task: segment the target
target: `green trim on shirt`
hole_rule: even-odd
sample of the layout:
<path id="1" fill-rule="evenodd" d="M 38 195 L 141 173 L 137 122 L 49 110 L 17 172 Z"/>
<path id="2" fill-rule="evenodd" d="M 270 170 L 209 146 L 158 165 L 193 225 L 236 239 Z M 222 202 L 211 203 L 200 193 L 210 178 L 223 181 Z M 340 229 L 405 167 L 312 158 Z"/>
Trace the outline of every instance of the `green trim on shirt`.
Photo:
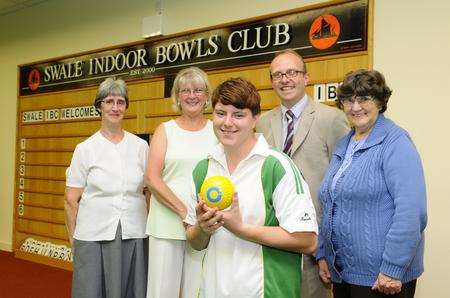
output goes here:
<path id="1" fill-rule="evenodd" d="M 271 151 L 272 150 L 286 157 L 286 158 L 289 162 L 292 170 L 293 170 L 295 177 L 296 184 L 296 188 L 297 194 L 303 194 L 304 192 L 302 182 L 302 180 L 305 180 L 303 175 L 299 168 L 295 165 L 294 161 L 290 158 L 290 156 L 286 154 L 274 147 L 271 147 Z"/>
<path id="2" fill-rule="evenodd" d="M 262 245 L 264 272 L 264 298 L 281 298 L 300 297 L 301 263 L 301 254 L 294 253 Z M 279 226 L 273 205 L 273 194 L 279 183 L 286 173 L 285 169 L 281 163 L 276 157 L 269 155 L 264 162 L 261 171 L 261 180 L 264 194 L 266 215 L 264 226 Z M 299 183 L 296 175 L 296 184 L 300 184 Z"/>
<path id="3" fill-rule="evenodd" d="M 206 177 L 208 170 L 209 163 L 209 159 L 204 159 L 200 161 L 199 161 L 195 167 L 192 173 L 197 195 L 200 193 L 200 190 L 203 183 Z"/>
<path id="4" fill-rule="evenodd" d="M 304 181 L 304 179 L 303 176 L 296 165 L 294 163 L 292 159 L 288 158 L 290 165 L 295 177 L 296 184 L 296 188 L 297 194 L 304 194 L 304 190 L 302 184 L 302 177 Z"/>
<path id="5" fill-rule="evenodd" d="M 286 173 L 284 168 L 278 159 L 270 155 L 265 158 L 261 171 L 261 180 L 264 194 L 265 202 L 265 209 L 266 213 L 264 226 L 278 226 L 279 223 L 275 215 L 275 210 L 273 206 L 273 200 L 272 196 L 274 191 L 279 183 Z"/>

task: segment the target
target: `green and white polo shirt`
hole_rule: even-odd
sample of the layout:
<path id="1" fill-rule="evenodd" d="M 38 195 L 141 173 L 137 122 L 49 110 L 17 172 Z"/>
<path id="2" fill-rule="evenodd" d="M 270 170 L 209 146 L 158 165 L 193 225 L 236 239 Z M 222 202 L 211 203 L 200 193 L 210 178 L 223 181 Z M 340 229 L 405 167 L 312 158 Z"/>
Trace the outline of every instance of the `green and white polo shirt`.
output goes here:
<path id="1" fill-rule="evenodd" d="M 243 221 L 250 224 L 265 226 L 279 226 L 291 233 L 296 232 L 317 232 L 316 214 L 313 206 L 308 187 L 299 171 L 290 159 L 282 153 L 270 148 L 263 136 L 259 134 L 257 142 L 249 155 L 241 162 L 230 176 L 227 165 L 223 147 L 220 143 L 214 152 L 198 163 L 193 172 L 193 189 L 188 209 L 187 223 L 192 225 L 196 223 L 195 206 L 197 202 L 197 194 L 204 180 L 210 176 L 221 175 L 226 176 L 232 181 L 239 196 L 239 203 Z M 231 297 L 235 298 L 244 297 L 286 298 L 300 297 L 301 263 L 301 255 L 243 240 L 222 227 L 211 236 L 203 264 L 202 275 L 203 282 L 200 297 L 214 298 Z"/>

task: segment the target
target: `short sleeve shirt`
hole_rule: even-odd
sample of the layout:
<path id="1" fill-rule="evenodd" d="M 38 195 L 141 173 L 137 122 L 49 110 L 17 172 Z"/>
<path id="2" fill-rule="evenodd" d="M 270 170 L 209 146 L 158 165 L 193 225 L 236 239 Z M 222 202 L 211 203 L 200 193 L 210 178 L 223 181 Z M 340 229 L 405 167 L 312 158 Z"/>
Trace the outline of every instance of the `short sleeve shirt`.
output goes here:
<path id="1" fill-rule="evenodd" d="M 227 167 L 223 146 L 219 144 L 216 149 L 209 157 L 198 164 L 193 173 L 193 189 L 186 222 L 193 226 L 196 222 L 195 206 L 197 202 L 197 192 L 204 179 L 211 176 L 220 175 L 228 177 L 233 183 L 238 196 L 243 221 L 250 224 L 265 226 L 280 226 L 289 233 L 300 232 L 317 232 L 316 212 L 313 206 L 308 187 L 300 172 L 287 156 L 269 147 L 263 136 L 260 135 L 256 144 L 249 155 L 239 163 L 234 172 L 230 174 Z M 300 293 L 301 263 L 301 255 L 243 240 L 222 227 L 211 236 L 203 265 L 203 282 L 201 292 L 201 297 L 299 297 Z"/>
<path id="2" fill-rule="evenodd" d="M 143 194 L 144 182 L 144 175 L 146 167 L 148 151 L 148 146 L 146 142 L 133 134 L 125 132 L 123 138 L 119 143 L 115 144 L 106 139 L 99 131 L 76 146 L 70 166 L 66 172 L 66 187 L 84 188 L 79 204 L 74 235 L 75 240 L 92 241 L 113 240 L 120 220 L 122 228 L 122 239 L 145 238 L 145 227 L 147 212 L 146 200 Z"/>

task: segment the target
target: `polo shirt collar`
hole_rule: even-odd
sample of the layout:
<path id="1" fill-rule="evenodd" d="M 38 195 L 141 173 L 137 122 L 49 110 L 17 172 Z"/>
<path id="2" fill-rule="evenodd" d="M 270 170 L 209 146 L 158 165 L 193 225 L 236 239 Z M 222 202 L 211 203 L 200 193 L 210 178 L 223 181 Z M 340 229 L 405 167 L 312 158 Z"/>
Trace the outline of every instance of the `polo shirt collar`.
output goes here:
<path id="1" fill-rule="evenodd" d="M 249 159 L 254 156 L 258 155 L 263 157 L 267 157 L 269 155 L 269 151 L 270 147 L 262 134 L 258 133 L 256 133 L 257 140 L 254 146 L 250 152 L 241 162 L 242 162 Z M 220 143 L 216 145 L 216 146 L 213 150 L 209 155 L 208 158 L 211 158 L 215 160 L 225 167 L 227 163 L 226 162 L 226 158 L 224 149 L 223 145 Z"/>

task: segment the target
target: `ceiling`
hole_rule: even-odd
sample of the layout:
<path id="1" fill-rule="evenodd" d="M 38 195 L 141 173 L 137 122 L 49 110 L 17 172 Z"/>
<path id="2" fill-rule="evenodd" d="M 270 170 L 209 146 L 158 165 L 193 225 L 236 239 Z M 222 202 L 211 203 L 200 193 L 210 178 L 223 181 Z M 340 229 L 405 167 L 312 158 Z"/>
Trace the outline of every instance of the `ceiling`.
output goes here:
<path id="1" fill-rule="evenodd" d="M 15 12 L 22 9 L 24 9 L 49 0 L 0 0 L 0 16 Z"/>

